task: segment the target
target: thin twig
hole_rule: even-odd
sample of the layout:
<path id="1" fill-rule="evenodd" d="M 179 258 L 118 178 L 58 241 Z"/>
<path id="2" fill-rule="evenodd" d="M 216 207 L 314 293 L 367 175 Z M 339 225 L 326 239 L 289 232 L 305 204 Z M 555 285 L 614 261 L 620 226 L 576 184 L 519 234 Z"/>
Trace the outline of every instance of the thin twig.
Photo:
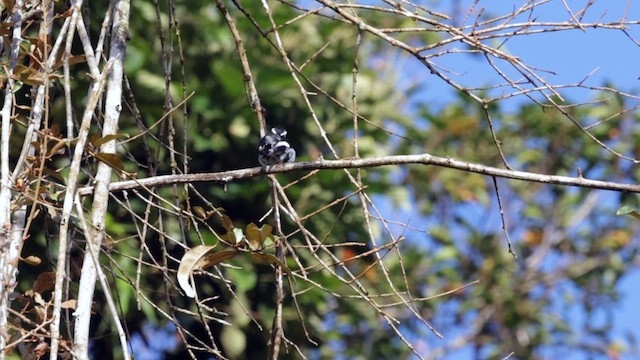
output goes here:
<path id="1" fill-rule="evenodd" d="M 266 121 L 264 115 L 265 110 L 262 106 L 256 87 L 254 83 L 252 74 L 246 54 L 243 41 L 233 19 L 230 15 L 222 0 L 216 0 L 216 5 L 223 15 L 234 39 L 238 55 L 241 63 L 244 76 L 245 89 L 250 106 L 256 113 L 260 127 L 260 135 L 261 137 L 265 135 L 267 131 Z"/>
<path id="2" fill-rule="evenodd" d="M 492 178 L 497 198 L 500 214 L 502 224 L 502 228 L 506 238 L 508 246 L 508 250 L 515 260 L 517 256 L 513 250 L 512 247 L 507 226 L 506 221 L 504 215 L 504 209 L 501 198 L 496 178 L 494 175 Z"/>

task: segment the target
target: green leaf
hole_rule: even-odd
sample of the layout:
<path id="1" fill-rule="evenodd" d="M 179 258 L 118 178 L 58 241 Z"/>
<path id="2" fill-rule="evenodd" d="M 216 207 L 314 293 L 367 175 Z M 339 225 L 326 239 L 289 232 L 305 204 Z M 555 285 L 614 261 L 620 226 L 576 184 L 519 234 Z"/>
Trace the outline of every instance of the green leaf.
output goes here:
<path id="1" fill-rule="evenodd" d="M 231 281 L 235 284 L 237 293 L 243 293 L 248 291 L 254 288 L 258 281 L 258 276 L 257 272 L 252 270 L 248 264 L 242 268 L 231 268 L 225 269 L 225 273 Z"/>
<path id="2" fill-rule="evenodd" d="M 640 213 L 635 209 L 629 206 L 623 206 L 623 207 L 619 209 L 616 213 L 616 215 L 620 216 L 621 215 L 630 215 L 636 218 L 636 219 L 640 219 Z"/>

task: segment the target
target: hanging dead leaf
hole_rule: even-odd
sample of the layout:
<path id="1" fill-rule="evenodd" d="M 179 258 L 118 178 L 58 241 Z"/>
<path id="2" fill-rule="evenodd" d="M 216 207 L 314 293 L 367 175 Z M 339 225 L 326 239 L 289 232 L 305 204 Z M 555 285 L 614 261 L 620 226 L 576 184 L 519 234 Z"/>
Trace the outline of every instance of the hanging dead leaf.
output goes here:
<path id="1" fill-rule="evenodd" d="M 206 255 L 210 251 L 215 247 L 213 246 L 206 246 L 200 245 L 188 250 L 183 256 L 180 262 L 177 275 L 178 283 L 185 292 L 188 297 L 194 298 L 196 293 L 194 287 L 192 286 L 191 279 L 192 272 L 200 259 Z"/>
<path id="2" fill-rule="evenodd" d="M 84 55 L 73 55 L 68 58 L 69 64 L 69 65 L 73 65 L 86 62 L 86 56 Z M 54 64 L 52 68 L 57 69 L 63 66 L 64 62 L 64 59 L 58 59 Z M 65 53 L 61 52 L 60 51 L 60 55 L 63 55 Z"/>
<path id="3" fill-rule="evenodd" d="M 96 153 L 95 156 L 98 160 L 108 165 L 120 173 L 126 173 L 125 169 L 124 168 L 124 164 L 118 155 L 110 153 Z"/>
<path id="4" fill-rule="evenodd" d="M 281 267 L 288 275 L 292 275 L 291 270 L 281 261 L 273 255 L 264 253 L 260 253 L 254 252 L 256 253 L 251 253 L 251 256 L 254 261 L 259 264 L 270 265 L 275 265 Z"/>
<path id="5" fill-rule="evenodd" d="M 196 291 L 193 285 L 192 275 L 193 271 L 216 265 L 225 260 L 235 257 L 238 253 L 233 250 L 223 250 L 210 254 L 208 253 L 216 247 L 212 246 L 199 245 L 191 249 L 185 253 L 180 262 L 177 276 L 179 284 L 189 298 L 195 298 Z"/>
<path id="6" fill-rule="evenodd" d="M 219 264 L 225 260 L 230 259 L 236 256 L 238 252 L 234 250 L 221 250 L 223 251 L 216 252 L 205 257 L 200 260 L 196 265 L 194 269 L 203 269 Z"/>
<path id="7" fill-rule="evenodd" d="M 218 219 L 220 223 L 226 230 L 231 231 L 234 227 L 232 222 L 230 218 L 225 214 L 220 214 L 219 218 Z"/>
<path id="8" fill-rule="evenodd" d="M 47 318 L 47 311 L 46 311 L 44 306 L 40 305 L 36 306 L 34 306 L 33 310 L 36 315 L 36 316 L 38 323 L 40 323 L 45 319 Z"/>
<path id="9" fill-rule="evenodd" d="M 119 133 L 115 134 L 107 135 L 106 136 L 99 138 L 95 139 L 92 143 L 94 147 L 98 148 L 105 143 L 114 140 L 121 138 L 129 138 L 129 135 L 124 133 Z"/>
<path id="10" fill-rule="evenodd" d="M 41 294 L 46 291 L 53 289 L 55 282 L 55 272 L 44 272 L 39 274 L 32 288 L 33 291 Z"/>
<path id="11" fill-rule="evenodd" d="M 76 309 L 77 304 L 77 300 L 75 299 L 71 299 L 61 303 L 61 308 L 64 309 Z"/>
<path id="12" fill-rule="evenodd" d="M 39 305 L 44 306 L 46 305 L 46 303 L 42 297 L 41 293 L 35 292 L 33 298 L 34 302 Z"/>

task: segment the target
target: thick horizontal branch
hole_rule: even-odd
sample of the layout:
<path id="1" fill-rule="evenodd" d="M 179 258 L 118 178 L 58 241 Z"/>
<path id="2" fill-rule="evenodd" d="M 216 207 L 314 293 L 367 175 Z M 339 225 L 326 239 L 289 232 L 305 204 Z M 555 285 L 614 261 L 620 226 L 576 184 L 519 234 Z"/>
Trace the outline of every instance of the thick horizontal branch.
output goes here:
<path id="1" fill-rule="evenodd" d="M 168 175 L 110 183 L 109 191 L 113 192 L 144 187 L 156 187 L 180 183 L 203 182 L 229 182 L 268 174 L 283 173 L 300 170 L 344 169 L 349 168 L 363 168 L 396 165 L 416 164 L 433 165 L 491 176 L 556 185 L 571 186 L 640 193 L 640 185 L 586 179 L 582 177 L 572 177 L 541 174 L 493 167 L 425 154 L 419 155 L 403 155 L 361 159 L 323 160 L 277 165 L 267 170 L 259 167 L 212 173 L 177 175 Z M 93 187 L 89 186 L 79 189 L 79 195 L 87 195 L 92 193 Z"/>

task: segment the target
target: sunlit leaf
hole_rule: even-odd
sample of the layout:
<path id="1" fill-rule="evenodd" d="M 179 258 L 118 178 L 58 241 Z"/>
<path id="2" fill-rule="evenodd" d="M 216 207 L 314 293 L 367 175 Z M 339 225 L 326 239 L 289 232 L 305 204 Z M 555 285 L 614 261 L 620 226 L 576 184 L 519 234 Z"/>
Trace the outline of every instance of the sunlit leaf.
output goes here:
<path id="1" fill-rule="evenodd" d="M 75 309 L 77 305 L 77 300 L 75 299 L 71 299 L 61 303 L 61 308 L 64 309 Z"/>
<path id="2" fill-rule="evenodd" d="M 435 256 L 434 259 L 438 261 L 444 261 L 453 260 L 459 257 L 460 256 L 458 248 L 455 246 L 443 246 L 437 251 Z"/>
<path id="3" fill-rule="evenodd" d="M 180 262 L 177 275 L 178 283 L 185 292 L 186 296 L 194 299 L 196 292 L 190 281 L 192 272 L 202 257 L 203 257 L 215 247 L 213 246 L 208 246 L 200 245 L 188 250 L 183 256 Z"/>
<path id="4" fill-rule="evenodd" d="M 222 328 L 221 337 L 221 342 L 223 345 L 225 350 L 230 358 L 239 358 L 245 353 L 247 344 L 246 335 L 241 329 L 235 326 L 231 326 Z"/>
<path id="5" fill-rule="evenodd" d="M 180 262 L 177 276 L 179 284 L 187 296 L 193 298 L 197 294 L 193 285 L 192 275 L 193 271 L 216 265 L 225 260 L 235 257 L 238 253 L 234 250 L 224 250 L 209 254 L 209 252 L 216 246 L 209 246 L 199 245 L 186 252 Z"/>
<path id="6" fill-rule="evenodd" d="M 630 215 L 636 218 L 636 219 L 640 219 L 640 213 L 635 209 L 629 206 L 623 206 L 623 207 L 619 209 L 616 213 L 616 215 L 620 216 L 621 215 Z"/>
<path id="7" fill-rule="evenodd" d="M 31 255 L 32 256 L 27 256 L 26 258 L 22 259 L 24 262 L 30 265 L 40 265 L 42 261 L 39 257 Z"/>
<path id="8" fill-rule="evenodd" d="M 196 215 L 197 216 L 202 219 L 207 219 L 208 217 L 206 211 L 200 206 L 195 206 L 191 209 L 193 209 L 193 211 Z"/>
<path id="9" fill-rule="evenodd" d="M 273 238 L 272 229 L 273 231 L 272 225 L 265 224 L 259 228 L 253 223 L 249 223 L 246 228 L 246 236 L 250 243 L 253 249 L 259 249 L 264 247 L 265 240 L 269 238 Z"/>

